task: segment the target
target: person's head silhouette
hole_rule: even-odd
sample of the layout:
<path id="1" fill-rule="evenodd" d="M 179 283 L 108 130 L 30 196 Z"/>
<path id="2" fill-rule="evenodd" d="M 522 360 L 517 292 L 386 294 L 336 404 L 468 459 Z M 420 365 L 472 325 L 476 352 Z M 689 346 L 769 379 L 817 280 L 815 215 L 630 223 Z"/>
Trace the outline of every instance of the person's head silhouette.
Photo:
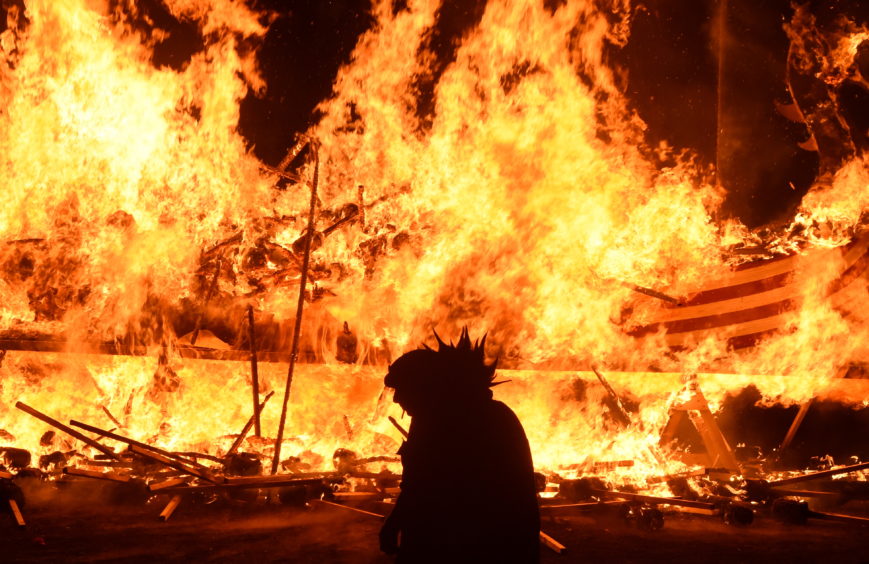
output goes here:
<path id="1" fill-rule="evenodd" d="M 436 350 L 428 347 L 408 352 L 391 364 L 384 381 L 385 385 L 395 390 L 394 399 L 410 416 L 424 415 L 452 406 L 468 406 L 491 398 L 493 381 L 497 362 L 487 364 L 485 358 L 485 337 L 476 343 L 471 341 L 467 328 L 463 328 L 459 342 L 447 344 L 435 333 L 438 346 Z"/>

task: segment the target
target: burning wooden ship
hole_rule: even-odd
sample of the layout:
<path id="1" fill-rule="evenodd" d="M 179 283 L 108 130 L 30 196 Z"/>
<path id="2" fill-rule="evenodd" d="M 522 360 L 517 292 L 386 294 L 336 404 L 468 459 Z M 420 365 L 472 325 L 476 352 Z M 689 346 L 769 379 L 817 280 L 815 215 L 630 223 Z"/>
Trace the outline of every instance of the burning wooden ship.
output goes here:
<path id="1" fill-rule="evenodd" d="M 0 178 L 8 188 L 0 212 L 0 496 L 14 523 L 27 524 L 23 491 L 72 489 L 91 481 L 107 482 L 127 502 L 159 501 L 164 522 L 180 508 L 220 499 L 247 506 L 328 504 L 378 517 L 388 512 L 402 476 L 397 451 L 408 423 L 381 383 L 385 367 L 398 355 L 427 341 L 433 328 L 448 336 L 466 324 L 486 331 L 505 380 L 495 395 L 513 407 L 527 429 L 538 473 L 542 514 L 613 512 L 644 531 L 660 529 L 666 512 L 701 514 L 747 525 L 759 514 L 797 523 L 823 518 L 861 527 L 869 516 L 838 510 L 849 501 L 869 498 L 866 444 L 855 444 L 853 460 L 788 456 L 812 405 L 828 402 L 866 413 L 868 234 L 865 225 L 867 175 L 861 141 L 853 138 L 830 93 L 819 92 L 810 75 L 831 92 L 847 83 L 869 89 L 863 74 L 869 31 L 850 21 L 825 28 L 804 8 L 792 11 L 787 114 L 801 123 L 819 156 L 818 177 L 795 214 L 777 229 L 751 230 L 726 214 L 723 184 L 687 156 L 663 145 L 652 151 L 618 72 L 599 55 L 628 41 L 632 7 L 604 12 L 593 2 L 484 2 L 453 42 L 444 40 L 440 2 L 374 2 L 371 28 L 363 34 L 306 131 L 286 140 L 279 164 L 262 159 L 239 132 L 240 102 L 266 93 L 257 49 L 285 14 L 255 11 L 245 3 L 30 1 L 3 3 L 7 23 L 0 36 Z M 721 407 L 749 388 L 757 394 L 753 404 L 788 409 L 784 432 L 760 450 L 720 421 Z M 176 65 L 156 60 L 171 34 L 160 21 L 195 23 L 197 47 Z M 565 547 L 543 532 L 542 542 L 559 553 Z"/>

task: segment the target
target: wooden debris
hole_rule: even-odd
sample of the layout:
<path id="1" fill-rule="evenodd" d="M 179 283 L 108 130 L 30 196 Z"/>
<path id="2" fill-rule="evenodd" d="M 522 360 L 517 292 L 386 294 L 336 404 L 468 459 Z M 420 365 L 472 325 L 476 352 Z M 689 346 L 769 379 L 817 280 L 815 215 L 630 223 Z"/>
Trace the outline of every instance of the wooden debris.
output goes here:
<path id="1" fill-rule="evenodd" d="M 176 344 L 172 352 L 181 358 L 208 360 L 235 361 L 249 361 L 250 353 L 246 350 L 239 350 L 229 349 L 223 350 L 206 348 L 183 344 Z M 92 342 L 76 343 L 77 352 L 88 354 L 97 354 L 139 356 L 149 356 L 153 350 L 146 346 L 114 342 Z M 23 351 L 65 353 L 69 350 L 71 343 L 61 340 L 14 339 L 3 338 L 0 334 L 0 349 Z M 284 363 L 289 361 L 291 354 L 281 351 L 258 351 L 258 362 Z"/>
<path id="2" fill-rule="evenodd" d="M 249 305 L 247 310 L 248 316 L 250 359 L 251 366 L 252 388 L 254 427 L 254 432 L 255 436 L 261 436 L 260 408 L 259 393 L 258 365 L 256 344 L 253 306 Z"/>
<path id="3" fill-rule="evenodd" d="M 21 512 L 17 502 L 13 499 L 9 499 L 8 504 L 12 512 L 18 526 L 21 527 L 25 527 L 26 523 Z"/>
<path id="4" fill-rule="evenodd" d="M 225 455 L 224 460 L 236 452 L 239 447 L 244 440 L 247 434 L 254 425 L 255 423 L 255 418 L 262 410 L 274 393 L 273 391 L 268 393 L 259 406 L 257 414 L 252 416 L 248 421 Z"/>
<path id="5" fill-rule="evenodd" d="M 869 461 L 861 463 L 823 471 L 816 472 L 790 478 L 769 482 L 769 487 L 775 487 L 819 479 L 830 477 L 851 472 L 869 469 Z"/>
<path id="6" fill-rule="evenodd" d="M 167 504 L 162 511 L 159 516 L 160 520 L 165 522 L 170 518 L 181 502 L 183 496 L 179 495 L 174 495 Z"/>
<path id="7" fill-rule="evenodd" d="M 779 448 L 779 452 L 788 448 L 802 423 L 812 404 L 815 398 L 811 398 L 801 405 Z"/>
<path id="8" fill-rule="evenodd" d="M 684 305 L 682 301 L 659 291 L 627 282 L 621 282 L 622 285 L 634 291 L 666 302 L 678 306 Z"/>
<path id="9" fill-rule="evenodd" d="M 13 475 L 9 472 L 0 470 L 0 479 L 12 479 Z"/>
<path id="10" fill-rule="evenodd" d="M 307 229 L 306 232 L 303 259 L 299 283 L 299 295 L 296 312 L 289 365 L 284 394 L 281 415 L 275 445 L 271 473 L 276 475 L 280 461 L 280 456 L 288 404 L 292 383 L 294 369 L 298 354 L 300 331 L 305 298 L 305 290 L 310 262 L 311 246 L 314 233 L 314 223 L 317 200 L 317 193 L 319 173 L 319 152 L 314 142 L 314 169 Z"/>
<path id="11" fill-rule="evenodd" d="M 683 472 L 670 474 L 661 476 L 657 476 L 647 479 L 646 482 L 650 484 L 654 484 L 668 482 L 675 479 L 684 478 L 695 478 L 704 476 L 708 474 L 708 469 L 700 469 L 698 470 L 694 470 Z"/>
<path id="12" fill-rule="evenodd" d="M 552 550 L 558 554 L 562 554 L 567 548 L 547 534 L 540 530 L 539 534 L 540 540 L 543 545 Z"/>
<path id="13" fill-rule="evenodd" d="M 392 424 L 402 435 L 406 440 L 408 437 L 408 432 L 396 421 L 394 417 L 390 415 L 388 419 Z"/>
<path id="14" fill-rule="evenodd" d="M 146 449 L 168 458 L 175 459 L 186 465 L 195 467 L 205 471 L 209 469 L 195 460 L 191 460 L 175 453 L 170 452 L 155 446 L 146 444 L 113 432 L 104 430 L 76 420 L 71 420 L 70 425 L 125 443 L 131 447 L 136 446 L 142 449 Z"/>
<path id="15" fill-rule="evenodd" d="M 212 484 L 189 486 L 168 486 L 153 493 L 159 494 L 173 494 L 200 492 L 251 489 L 263 489 L 293 486 L 319 485 L 328 482 L 336 483 L 341 482 L 342 478 L 297 478 L 284 475 L 285 476 L 262 476 L 254 477 L 249 481 L 235 481 L 231 483 Z M 279 479 L 265 480 L 259 478 L 283 478 Z"/>
<path id="16" fill-rule="evenodd" d="M 386 516 L 349 506 L 320 499 L 315 499 L 315 501 L 328 506 L 335 507 L 354 512 L 365 515 L 382 519 L 386 519 Z"/>
<path id="17" fill-rule="evenodd" d="M 119 461 L 111 460 L 85 460 L 81 463 L 87 466 L 119 468 L 131 469 L 133 463 L 121 460 Z"/>
<path id="18" fill-rule="evenodd" d="M 711 503 L 659 496 L 655 496 L 625 492 L 620 492 L 608 490 L 591 490 L 592 494 L 600 497 L 619 498 L 634 501 L 656 504 L 664 504 L 710 510 L 714 510 L 716 506 Z"/>
<path id="19" fill-rule="evenodd" d="M 133 452 L 162 464 L 182 471 L 212 483 L 219 484 L 225 482 L 225 477 L 218 475 L 213 475 L 210 471 L 190 465 L 190 464 L 175 458 L 170 458 L 151 449 L 142 447 L 131 443 L 129 448 Z"/>
<path id="20" fill-rule="evenodd" d="M 118 427 L 123 427 L 123 426 L 112 414 L 105 405 L 100 406 L 102 410 L 113 423 Z"/>
<path id="21" fill-rule="evenodd" d="M 377 500 L 383 497 L 383 492 L 363 492 L 335 492 L 332 494 L 335 499 L 340 501 L 341 500 L 347 501 L 352 500 Z"/>
<path id="22" fill-rule="evenodd" d="M 148 487 L 149 491 L 153 492 L 157 492 L 166 488 L 183 485 L 187 483 L 188 479 L 187 477 L 175 477 L 161 482 L 157 482 L 149 484 Z"/>
<path id="23" fill-rule="evenodd" d="M 592 366 L 592 370 L 597 377 L 599 381 L 605 389 L 609 398 L 604 400 L 611 412 L 616 419 L 623 427 L 627 427 L 631 425 L 631 420 L 619 397 L 600 372 Z"/>
<path id="24" fill-rule="evenodd" d="M 833 521 L 864 526 L 869 526 L 869 518 L 849 515 L 814 511 L 810 510 L 808 513 L 808 517 L 813 518 Z"/>
<path id="25" fill-rule="evenodd" d="M 707 401 L 698 387 L 689 382 L 690 397 L 685 401 L 671 406 L 670 417 L 661 434 L 661 443 L 666 444 L 674 440 L 677 432 L 682 422 L 687 420 L 698 431 L 706 449 L 706 454 L 699 455 L 699 459 L 688 459 L 687 454 L 682 457 L 687 464 L 699 464 L 708 468 L 719 467 L 726 468 L 729 472 L 738 474 L 742 473 L 742 469 L 727 441 L 720 429 L 715 418 L 710 409 Z"/>
<path id="26" fill-rule="evenodd" d="M 123 476 L 112 473 L 107 473 L 77 468 L 67 467 L 63 469 L 63 473 L 68 475 L 85 477 L 90 478 L 121 483 L 126 483 L 131 480 L 131 476 Z"/>
<path id="27" fill-rule="evenodd" d="M 63 431 L 73 437 L 81 441 L 102 453 L 117 460 L 119 457 L 115 452 L 87 436 L 69 427 L 50 417 L 19 401 L 15 407 Z"/>

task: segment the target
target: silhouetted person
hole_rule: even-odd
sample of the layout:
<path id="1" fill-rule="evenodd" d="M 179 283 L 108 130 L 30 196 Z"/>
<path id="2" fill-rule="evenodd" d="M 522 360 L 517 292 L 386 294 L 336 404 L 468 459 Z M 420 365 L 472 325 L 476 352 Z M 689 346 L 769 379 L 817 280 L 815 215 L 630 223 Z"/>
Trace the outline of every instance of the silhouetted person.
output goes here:
<path id="1" fill-rule="evenodd" d="M 412 418 L 407 439 L 399 451 L 403 466 L 401 490 L 394 509 L 381 530 L 381 549 L 389 553 L 398 552 L 398 563 L 438 562 L 531 563 L 539 561 L 539 515 L 531 454 L 525 433 L 516 415 L 504 404 L 491 398 L 495 365 L 486 365 L 484 358 L 484 342 L 472 344 L 465 328 L 457 345 L 447 345 L 438 337 L 439 350 L 426 348 L 405 353 L 390 366 L 384 384 L 395 390 L 394 399 Z"/>

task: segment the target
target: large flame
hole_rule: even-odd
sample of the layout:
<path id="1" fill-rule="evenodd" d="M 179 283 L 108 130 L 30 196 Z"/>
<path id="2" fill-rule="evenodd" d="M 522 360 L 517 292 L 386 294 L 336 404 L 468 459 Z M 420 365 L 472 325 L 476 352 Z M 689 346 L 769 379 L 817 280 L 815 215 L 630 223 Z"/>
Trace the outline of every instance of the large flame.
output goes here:
<path id="1" fill-rule="evenodd" d="M 842 273 L 842 261 L 813 251 L 843 245 L 853 237 L 868 206 L 866 164 L 857 156 L 806 197 L 794 224 L 803 226 L 800 239 L 777 233 L 779 248 L 806 255 L 794 283 L 800 304 L 784 315 L 784 332 L 739 355 L 728 349 L 726 331 L 710 333 L 684 350 L 672 350 L 662 330 L 639 337 L 629 327 L 653 321 L 663 305 L 634 291 L 639 286 L 683 299 L 714 279 L 726 280 L 740 259 L 728 249 L 760 239 L 735 220 L 720 220 L 723 191 L 691 156 L 644 144 L 644 125 L 621 91 L 623 79 L 602 54 L 629 41 L 631 7 L 626 0 L 601 11 L 594 2 L 491 1 L 455 46 L 452 58 L 440 61 L 429 40 L 442 6 L 435 0 L 411 0 L 398 11 L 390 0 L 373 2 L 373 24 L 335 79 L 333 95 L 318 107 L 322 118 L 306 133 L 320 144 L 320 211 L 355 204 L 364 216 L 332 233 L 314 253 L 315 266 L 340 265 L 316 283 L 328 289 L 305 321 L 304 334 L 325 361 L 333 361 L 335 327 L 347 320 L 365 345 L 387 347 L 393 356 L 428 339 L 433 328 L 448 336 L 464 325 L 486 331 L 504 366 L 573 371 L 596 365 L 613 369 L 683 373 L 711 371 L 800 376 L 795 378 L 704 379 L 714 405 L 729 391 L 754 382 L 772 400 L 800 402 L 848 361 L 865 359 L 866 318 L 842 310 L 823 290 Z M 221 257 L 233 275 L 218 278 L 225 304 L 252 304 L 284 321 L 292 319 L 298 279 L 292 276 L 263 293 L 245 278 L 245 251 L 265 238 L 288 249 L 302 233 L 309 188 L 305 179 L 277 189 L 278 178 L 253 156 L 238 131 L 240 99 L 264 88 L 253 46 L 265 36 L 270 17 L 235 1 L 164 0 L 173 17 L 198 23 L 204 47 L 178 70 L 152 63 L 161 30 L 142 31 L 135 2 L 84 0 L 27 0 L 25 12 L 12 10 L 0 43 L 0 156 L 2 261 L 0 324 L 4 330 L 63 335 L 75 353 L 80 342 L 121 340 L 134 332 L 150 346 L 167 345 L 165 311 L 201 300 L 207 252 L 240 234 L 240 249 Z M 28 354 L 5 363 L 0 426 L 35 442 L 39 426 L 20 422 L 11 406 L 18 397 L 56 411 L 99 420 L 102 406 L 120 417 L 127 433 L 168 441 L 176 430 L 187 448 L 201 448 L 244 424 L 249 398 L 241 367 L 176 368 L 183 385 L 173 393 L 148 394 L 156 360 L 45 360 L 59 371 L 48 386 Z M 518 372 L 513 394 L 541 464 L 580 463 L 587 459 L 648 458 L 649 473 L 665 471 L 646 454 L 663 425 L 671 395 L 682 387 L 677 376 L 646 376 L 619 382 L 618 389 L 644 399 L 638 422 L 625 432 L 607 425 L 600 406 L 575 409 L 566 391 L 577 376 Z M 363 443 L 388 450 L 397 437 L 377 410 L 376 369 L 356 367 L 345 377 L 294 389 L 291 428 L 307 440 L 299 450 Z M 865 30 L 848 30 L 832 52 L 837 62 L 852 59 Z M 335 395 L 355 400 L 313 417 Z M 265 374 L 264 389 L 279 388 L 277 374 Z M 854 296 L 865 301 L 865 277 L 859 276 Z M 210 378 L 221 378 L 224 394 L 216 398 Z M 673 164 L 663 169 L 652 155 L 664 153 Z"/>

